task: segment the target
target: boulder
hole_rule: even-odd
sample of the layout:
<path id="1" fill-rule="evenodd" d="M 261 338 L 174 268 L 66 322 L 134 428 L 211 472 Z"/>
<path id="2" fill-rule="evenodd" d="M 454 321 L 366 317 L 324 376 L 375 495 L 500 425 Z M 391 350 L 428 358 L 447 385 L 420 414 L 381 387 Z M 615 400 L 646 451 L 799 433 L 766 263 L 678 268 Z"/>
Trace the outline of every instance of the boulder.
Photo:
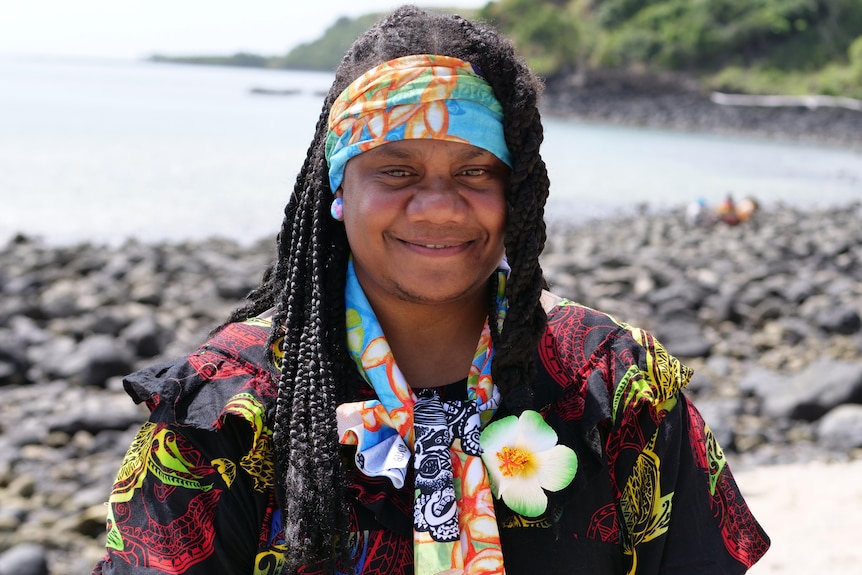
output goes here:
<path id="1" fill-rule="evenodd" d="M 846 452 L 856 448 L 862 448 L 862 405 L 856 404 L 845 404 L 834 408 L 824 415 L 818 423 L 817 431 L 819 441 L 827 450 L 839 452 Z"/>
<path id="2" fill-rule="evenodd" d="M 76 375 L 75 379 L 86 385 L 104 387 L 110 377 L 127 374 L 133 370 L 133 356 L 123 343 L 115 338 L 105 335 L 96 335 L 86 339 L 80 344 L 75 352 L 81 369 Z"/>
<path id="3" fill-rule="evenodd" d="M 832 409 L 843 403 L 853 403 L 862 401 L 862 362 L 821 359 L 810 364 L 799 373 L 780 377 L 782 383 L 762 395 L 764 412 L 767 416 L 812 421 L 817 420 Z"/>
<path id="4" fill-rule="evenodd" d="M 0 554 L 0 575 L 49 575 L 47 556 L 45 548 L 38 544 L 26 543 L 22 543 Z"/>

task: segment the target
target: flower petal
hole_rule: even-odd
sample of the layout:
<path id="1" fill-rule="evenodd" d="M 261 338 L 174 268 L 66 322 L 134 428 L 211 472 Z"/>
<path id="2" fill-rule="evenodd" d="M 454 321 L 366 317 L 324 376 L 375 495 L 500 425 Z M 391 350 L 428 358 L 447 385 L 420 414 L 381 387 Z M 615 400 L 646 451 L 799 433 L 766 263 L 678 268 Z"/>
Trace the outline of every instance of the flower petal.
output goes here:
<path id="1" fill-rule="evenodd" d="M 529 410 L 523 412 L 518 419 L 517 442 L 514 446 L 521 447 L 528 447 L 530 452 L 538 452 L 550 449 L 557 444 L 557 434 L 545 421 L 541 414 L 535 411 Z"/>
<path id="2" fill-rule="evenodd" d="M 487 452 L 496 452 L 501 450 L 503 446 L 514 445 L 515 439 L 518 432 L 518 417 L 511 415 L 492 422 L 487 425 L 482 432 L 480 438 L 480 444 L 483 450 Z"/>
<path id="3" fill-rule="evenodd" d="M 497 455 L 505 446 L 514 444 L 517 432 L 518 417 L 514 416 L 508 416 L 487 425 L 480 435 L 480 444 L 482 448 L 482 460 L 488 472 L 490 487 L 495 498 L 500 498 L 500 486 L 503 479 L 501 471 L 501 461 Z"/>
<path id="4" fill-rule="evenodd" d="M 517 513 L 529 517 L 536 517 L 542 514 L 547 508 L 547 497 L 538 481 L 536 476 L 527 478 L 513 477 L 506 477 L 501 487 L 500 496 L 508 507 Z"/>
<path id="5" fill-rule="evenodd" d="M 558 445 L 549 450 L 533 454 L 537 461 L 537 468 L 538 480 L 543 488 L 553 492 L 561 490 L 570 484 L 578 469 L 578 459 L 573 450 L 566 446 Z"/>
<path id="6" fill-rule="evenodd" d="M 499 459 L 495 457 L 488 457 L 487 460 L 485 454 L 481 457 L 488 469 L 488 476 L 490 489 L 494 498 L 499 499 L 500 497 L 500 488 L 503 477 L 499 469 Z"/>

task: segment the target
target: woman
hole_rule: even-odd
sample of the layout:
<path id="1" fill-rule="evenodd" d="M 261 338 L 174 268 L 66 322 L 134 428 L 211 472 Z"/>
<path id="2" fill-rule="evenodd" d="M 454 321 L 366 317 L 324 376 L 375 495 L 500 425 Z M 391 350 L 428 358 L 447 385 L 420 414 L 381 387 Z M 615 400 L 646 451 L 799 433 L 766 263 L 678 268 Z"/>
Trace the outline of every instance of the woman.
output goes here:
<path id="1" fill-rule="evenodd" d="M 550 184 L 539 151 L 543 131 L 537 106 L 541 84 L 494 30 L 459 18 L 404 7 L 389 15 L 356 41 L 341 62 L 286 212 L 275 263 L 244 306 L 196 353 L 128 376 L 126 390 L 153 410 L 123 463 L 110 498 L 107 553 L 93 573 L 615 573 L 742 573 L 766 551 L 768 540 L 744 504 L 713 435 L 681 391 L 691 373 L 648 334 L 546 292 L 538 259 L 545 241 L 544 206 Z"/>

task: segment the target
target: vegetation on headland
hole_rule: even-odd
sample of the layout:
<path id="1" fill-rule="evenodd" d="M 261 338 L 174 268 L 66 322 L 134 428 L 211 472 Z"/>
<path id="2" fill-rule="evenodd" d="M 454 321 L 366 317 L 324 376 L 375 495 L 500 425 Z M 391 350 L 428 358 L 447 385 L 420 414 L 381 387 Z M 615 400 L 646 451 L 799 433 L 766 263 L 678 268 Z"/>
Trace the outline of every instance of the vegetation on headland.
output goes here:
<path id="1" fill-rule="evenodd" d="M 458 11 L 466 16 L 477 16 L 495 24 L 509 36 L 539 74 L 546 76 L 610 71 L 628 74 L 669 74 L 698 84 L 702 89 L 755 94 L 819 94 L 862 98 L 862 0 L 497 0 L 476 11 Z M 353 39 L 372 24 L 379 15 L 371 14 L 355 19 L 340 17 L 319 40 L 297 46 L 285 55 L 268 57 L 242 53 L 224 57 L 153 57 L 159 61 L 332 71 Z"/>
<path id="2" fill-rule="evenodd" d="M 357 37 L 373 25 L 381 14 L 369 14 L 356 18 L 341 17 L 318 39 L 308 43 L 301 44 L 292 49 L 285 56 L 274 59 L 274 65 L 278 67 L 302 70 L 321 70 L 334 71 L 345 52 Z"/>
<path id="3" fill-rule="evenodd" d="M 284 55 L 265 56 L 241 52 L 225 56 L 168 56 L 159 54 L 150 57 L 150 61 L 188 64 L 215 65 L 283 69 L 322 71 L 334 71 L 344 53 L 358 36 L 370 27 L 381 15 L 374 13 L 354 18 L 340 17 L 331 25 L 321 37 L 311 42 L 298 45 Z"/>
<path id="4" fill-rule="evenodd" d="M 669 73 L 695 79 L 706 89 L 752 93 L 820 94 L 862 97 L 862 0 L 502 0 L 486 6 L 480 13 L 509 35 L 539 73 L 550 75 L 562 72 L 588 72 L 592 70 L 614 70 L 638 73 Z"/>
<path id="5" fill-rule="evenodd" d="M 271 58 L 255 54 L 243 52 L 239 52 L 232 55 L 226 56 L 169 56 L 160 54 L 156 54 L 149 57 L 149 60 L 153 62 L 170 63 L 204 65 L 229 66 L 239 67 L 260 68 L 273 67 L 271 63 Z"/>

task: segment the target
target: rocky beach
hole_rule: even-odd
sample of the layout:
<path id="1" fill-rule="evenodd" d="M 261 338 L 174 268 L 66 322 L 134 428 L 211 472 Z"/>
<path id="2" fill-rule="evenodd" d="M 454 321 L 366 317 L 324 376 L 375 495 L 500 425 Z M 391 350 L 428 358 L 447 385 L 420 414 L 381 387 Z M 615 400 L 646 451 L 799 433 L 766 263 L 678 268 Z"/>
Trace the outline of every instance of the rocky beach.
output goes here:
<path id="1" fill-rule="evenodd" d="M 716 102 L 712 94 L 691 78 L 667 74 L 651 74 L 597 70 L 586 73 L 566 73 L 547 78 L 543 101 L 544 112 L 549 115 L 596 123 L 658 128 L 668 130 L 692 131 L 792 141 L 862 150 L 862 111 L 839 106 L 818 105 L 822 100 L 808 99 L 807 104 L 776 106 L 723 105 Z"/>
<path id="2" fill-rule="evenodd" d="M 850 203 L 837 208 L 807 209 L 778 205 L 758 211 L 753 219 L 738 225 L 693 223 L 684 205 L 670 211 L 641 210 L 637 216 L 574 223 L 552 222 L 542 266 L 554 292 L 656 333 L 669 350 L 695 369 L 689 392 L 727 451 L 732 467 L 750 482 L 755 513 L 759 505 L 770 518 L 769 502 L 756 499 L 776 486 L 755 474 L 774 468 L 786 479 L 798 465 L 832 465 L 852 475 L 828 474 L 842 485 L 857 484 L 862 442 L 862 203 Z M 130 240 L 116 247 L 87 243 L 55 247 L 21 234 L 0 248 L 0 505 L 0 575 L 67 575 L 88 573 L 104 547 L 105 502 L 123 454 L 146 414 L 144 407 L 134 405 L 122 390 L 122 376 L 145 365 L 192 351 L 258 281 L 273 254 L 271 240 L 246 245 L 223 239 L 150 244 Z"/>

